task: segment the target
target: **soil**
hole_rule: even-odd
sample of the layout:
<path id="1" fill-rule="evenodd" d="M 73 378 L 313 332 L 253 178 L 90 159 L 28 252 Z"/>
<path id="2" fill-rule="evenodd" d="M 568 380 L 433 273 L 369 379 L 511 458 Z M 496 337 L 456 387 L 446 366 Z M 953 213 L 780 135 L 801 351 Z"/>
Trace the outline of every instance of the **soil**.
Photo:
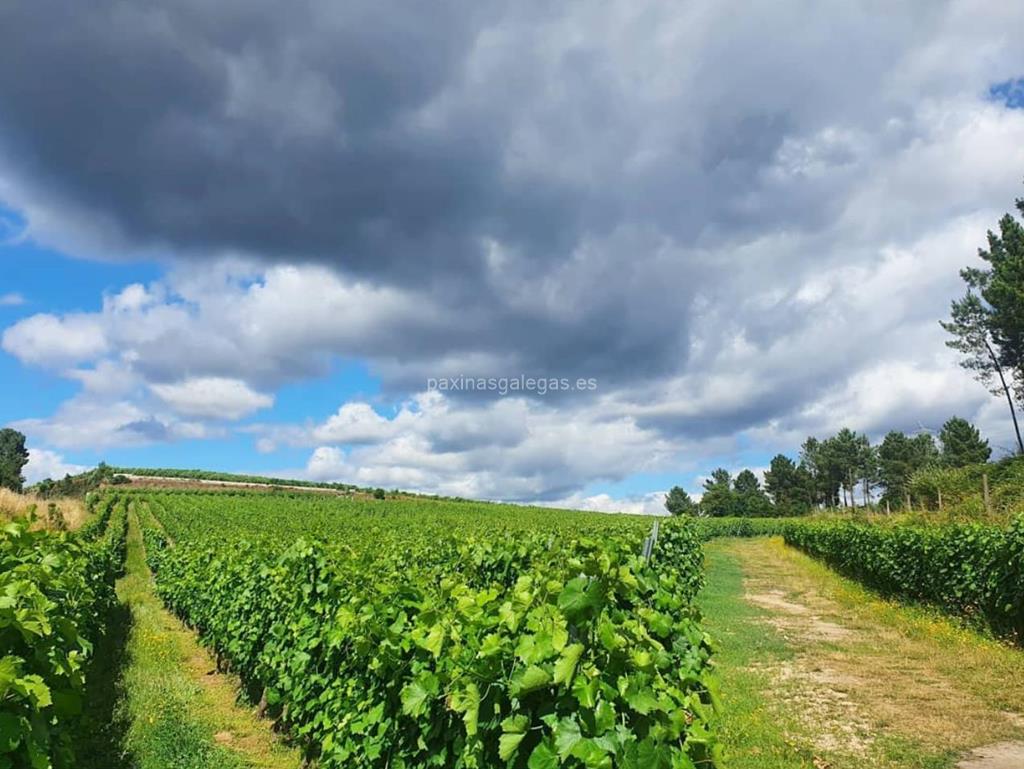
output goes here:
<path id="1" fill-rule="evenodd" d="M 970 755 L 957 764 L 957 769 L 1024 769 L 1024 742 L 1005 742 L 973 750 Z"/>

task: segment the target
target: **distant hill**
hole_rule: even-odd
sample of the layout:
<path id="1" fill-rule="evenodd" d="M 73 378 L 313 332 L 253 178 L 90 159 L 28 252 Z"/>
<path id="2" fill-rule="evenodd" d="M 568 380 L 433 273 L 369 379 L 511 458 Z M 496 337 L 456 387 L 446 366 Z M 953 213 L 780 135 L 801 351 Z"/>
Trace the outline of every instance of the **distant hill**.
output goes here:
<path id="1" fill-rule="evenodd" d="M 285 486 L 289 487 L 323 489 L 345 492 L 365 491 L 372 494 L 373 489 L 363 489 L 355 485 L 340 483 L 319 482 L 252 475 L 238 474 L 196 469 L 150 468 L 137 468 L 111 467 L 113 473 L 128 476 L 209 481 L 255 485 Z"/>
<path id="2" fill-rule="evenodd" d="M 187 484 L 191 482 L 201 484 L 255 487 L 261 486 L 283 489 L 325 491 L 342 494 L 373 496 L 379 498 L 401 496 L 450 501 L 476 502 L 480 501 L 448 496 L 419 494 L 396 489 L 390 490 L 379 488 L 360 487 L 352 484 L 313 481 L 231 473 L 198 469 L 114 467 L 101 462 L 98 467 L 78 475 L 68 475 L 64 479 L 54 480 L 47 479 L 34 485 L 31 490 L 43 498 L 64 497 L 80 497 L 104 484 L 138 483 L 147 479 L 152 481 L 151 485 L 171 485 L 175 483 Z"/>

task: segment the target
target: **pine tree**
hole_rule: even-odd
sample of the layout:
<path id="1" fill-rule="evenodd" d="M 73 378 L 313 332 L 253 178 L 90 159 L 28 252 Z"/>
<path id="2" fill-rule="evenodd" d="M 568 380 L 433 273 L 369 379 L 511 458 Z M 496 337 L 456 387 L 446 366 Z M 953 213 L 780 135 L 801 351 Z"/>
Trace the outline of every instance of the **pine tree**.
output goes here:
<path id="1" fill-rule="evenodd" d="M 11 428 L 0 429 L 0 486 L 17 492 L 21 491 L 25 480 L 22 474 L 23 467 L 28 463 L 29 455 L 25 445 L 25 435 Z"/>
<path id="2" fill-rule="evenodd" d="M 1005 396 L 1011 415 L 1019 452 L 1024 454 L 1024 447 L 1016 412 L 1018 405 L 1024 401 L 1024 276 L 1024 226 L 1009 213 L 999 221 L 999 234 L 988 231 L 988 249 L 979 249 L 978 256 L 987 263 L 987 267 L 967 267 L 960 273 L 968 288 L 965 297 L 952 302 L 950 321 L 940 323 L 954 338 L 946 344 L 962 354 L 961 366 L 973 372 L 976 378 L 994 394 Z M 1024 215 L 1024 199 L 1017 199 L 1016 208 Z"/>
<path id="3" fill-rule="evenodd" d="M 775 512 L 779 515 L 794 515 L 806 513 L 813 506 L 813 482 L 807 470 L 801 465 L 797 465 L 794 461 L 782 454 L 778 454 L 771 460 L 770 468 L 765 474 L 765 487 L 775 506 Z"/>
<path id="4" fill-rule="evenodd" d="M 878 449 L 879 481 L 885 490 L 881 499 L 895 505 L 901 504 L 908 490 L 911 477 L 916 471 L 938 463 L 938 453 L 932 436 L 927 433 L 922 433 L 912 438 L 899 431 L 891 431 L 884 438 Z"/>
<path id="5" fill-rule="evenodd" d="M 942 445 L 941 463 L 948 467 L 962 467 L 967 465 L 987 462 L 992 453 L 987 440 L 982 439 L 979 430 L 968 421 L 959 417 L 952 417 L 943 426 L 940 432 L 940 438 Z"/>
<path id="6" fill-rule="evenodd" d="M 678 486 L 674 486 L 667 494 L 665 502 L 665 507 L 668 512 L 673 515 L 696 515 L 698 508 L 685 490 Z"/>
<path id="7" fill-rule="evenodd" d="M 755 474 L 750 469 L 745 469 L 738 474 L 734 482 L 733 488 L 736 505 L 736 514 L 746 517 L 763 517 L 770 516 L 772 512 L 771 503 L 761 486 Z"/>
<path id="8" fill-rule="evenodd" d="M 704 492 L 701 502 L 701 508 L 704 513 L 713 517 L 720 517 L 736 515 L 738 511 L 737 501 L 730 473 L 723 468 L 717 468 L 704 483 Z"/>

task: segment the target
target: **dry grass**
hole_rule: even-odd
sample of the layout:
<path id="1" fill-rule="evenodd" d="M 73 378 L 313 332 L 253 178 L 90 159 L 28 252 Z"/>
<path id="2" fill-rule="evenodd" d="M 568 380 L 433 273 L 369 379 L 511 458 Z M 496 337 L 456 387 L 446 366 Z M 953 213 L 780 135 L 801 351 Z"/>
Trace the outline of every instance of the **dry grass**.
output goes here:
<path id="1" fill-rule="evenodd" d="M 36 526 L 44 528 L 57 528 L 56 519 L 50 520 L 48 512 L 49 506 L 53 504 L 69 530 L 76 530 L 84 523 L 88 515 L 86 507 L 82 499 L 64 498 L 45 500 L 30 494 L 26 495 L 16 493 L 4 488 L 0 488 L 0 520 L 8 520 L 18 517 L 28 516 L 34 511 L 38 518 Z"/>

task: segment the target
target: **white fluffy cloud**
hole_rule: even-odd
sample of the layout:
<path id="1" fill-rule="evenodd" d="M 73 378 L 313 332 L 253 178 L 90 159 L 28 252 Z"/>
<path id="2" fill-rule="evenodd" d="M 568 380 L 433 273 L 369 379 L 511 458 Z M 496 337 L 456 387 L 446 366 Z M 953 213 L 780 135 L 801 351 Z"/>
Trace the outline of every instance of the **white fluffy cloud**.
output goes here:
<path id="1" fill-rule="evenodd" d="M 348 445 L 316 445 L 325 435 L 329 424 L 337 427 L 337 414 L 322 425 L 288 429 L 257 428 L 292 444 L 316 446 L 303 474 L 316 480 L 342 480 L 360 485 L 405 488 L 440 494 L 517 500 L 552 499 L 568 495 L 590 480 L 620 481 L 633 471 L 657 471 L 677 462 L 677 446 L 649 430 L 642 430 L 628 417 L 612 418 L 598 406 L 574 413 L 572 421 L 564 419 L 556 408 L 517 397 L 472 404 L 458 404 L 435 392 L 422 394 L 407 403 L 391 418 L 382 417 L 366 404 L 348 404 L 339 411 L 344 414 L 345 429 L 331 434 Z"/>
<path id="2" fill-rule="evenodd" d="M 558 508 L 613 513 L 623 513 L 639 515 L 664 516 L 668 514 L 664 506 L 667 491 L 658 491 L 635 496 L 619 498 L 606 494 L 586 495 L 578 493 L 561 499 L 542 502 L 543 505 Z"/>
<path id="3" fill-rule="evenodd" d="M 183 266 L 152 286 L 133 284 L 104 297 L 99 312 L 63 315 L 41 314 L 19 321 L 4 331 L 2 348 L 27 364 L 63 371 L 75 364 L 93 364 L 114 359 L 156 383 L 177 383 L 181 370 L 194 372 L 193 377 L 244 379 L 278 385 L 284 381 L 300 379 L 322 371 L 326 357 L 332 354 L 371 355 L 374 349 L 399 336 L 425 336 L 451 326 L 453 313 L 428 305 L 412 294 L 344 279 L 324 266 L 284 266 L 258 269 L 251 264 L 230 259 L 212 266 Z"/>
<path id="4" fill-rule="evenodd" d="M 108 351 L 108 344 L 102 328 L 95 317 L 87 315 L 73 315 L 58 317 L 48 314 L 38 314 L 21 321 L 5 330 L 2 339 L 2 348 L 26 363 L 56 367 L 96 360 Z"/>
<path id="5" fill-rule="evenodd" d="M 51 450 L 36 448 L 28 448 L 29 460 L 23 471 L 27 484 L 33 484 L 45 479 L 60 479 L 69 474 L 74 475 L 87 471 L 89 467 L 77 464 L 66 462 L 62 455 Z"/>
<path id="6" fill-rule="evenodd" d="M 198 421 L 182 420 L 171 413 L 147 407 L 130 400 L 112 400 L 102 397 L 98 398 L 87 392 L 68 400 L 50 417 L 16 420 L 9 425 L 26 434 L 30 440 L 63 449 L 99 449 L 129 447 L 181 440 L 225 437 L 224 429 Z"/>
<path id="7" fill-rule="evenodd" d="M 243 381 L 221 377 L 197 377 L 170 384 L 153 384 L 149 387 L 157 396 L 177 413 L 189 416 L 212 419 L 236 420 L 262 409 L 271 407 L 274 401 L 273 397 L 253 390 Z"/>

